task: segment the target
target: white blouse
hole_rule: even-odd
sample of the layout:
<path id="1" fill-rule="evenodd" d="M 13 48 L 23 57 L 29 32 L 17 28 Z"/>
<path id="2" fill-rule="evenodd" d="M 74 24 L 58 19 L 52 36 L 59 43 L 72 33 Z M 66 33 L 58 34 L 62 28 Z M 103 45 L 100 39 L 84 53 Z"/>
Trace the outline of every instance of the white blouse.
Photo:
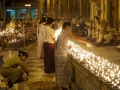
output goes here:
<path id="1" fill-rule="evenodd" d="M 55 34 L 54 29 L 53 29 L 49 26 L 45 26 L 42 31 L 43 40 L 44 44 L 45 42 L 49 43 L 54 44 Z"/>

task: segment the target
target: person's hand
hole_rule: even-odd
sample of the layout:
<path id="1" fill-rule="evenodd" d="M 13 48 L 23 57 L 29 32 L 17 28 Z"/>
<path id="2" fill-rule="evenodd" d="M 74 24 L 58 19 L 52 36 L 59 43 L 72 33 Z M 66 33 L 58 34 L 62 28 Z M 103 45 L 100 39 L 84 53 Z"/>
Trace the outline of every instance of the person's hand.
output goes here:
<path id="1" fill-rule="evenodd" d="M 22 78 L 26 81 L 29 79 L 29 75 L 26 76 Z"/>
<path id="2" fill-rule="evenodd" d="M 86 47 L 92 47 L 92 44 L 90 43 L 85 44 L 88 46 Z"/>

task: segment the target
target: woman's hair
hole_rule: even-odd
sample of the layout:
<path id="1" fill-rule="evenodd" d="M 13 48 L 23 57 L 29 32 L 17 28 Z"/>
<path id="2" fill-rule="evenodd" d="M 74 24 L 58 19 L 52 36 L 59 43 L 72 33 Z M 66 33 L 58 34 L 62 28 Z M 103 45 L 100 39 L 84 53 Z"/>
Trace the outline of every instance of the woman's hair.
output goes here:
<path id="1" fill-rule="evenodd" d="M 26 56 L 27 59 L 28 55 L 27 52 L 19 50 L 18 54 L 19 52 L 18 56 L 22 56 L 20 55 L 25 56 Z"/>
<path id="2" fill-rule="evenodd" d="M 42 17 L 41 21 L 39 22 L 46 22 L 47 21 L 46 17 Z"/>
<path id="3" fill-rule="evenodd" d="M 69 22 L 64 22 L 63 25 L 62 29 L 66 28 L 66 26 L 71 26 L 71 23 Z"/>
<path id="4" fill-rule="evenodd" d="M 47 24 L 50 24 L 54 22 L 54 19 L 50 17 L 48 17 L 47 20 Z"/>

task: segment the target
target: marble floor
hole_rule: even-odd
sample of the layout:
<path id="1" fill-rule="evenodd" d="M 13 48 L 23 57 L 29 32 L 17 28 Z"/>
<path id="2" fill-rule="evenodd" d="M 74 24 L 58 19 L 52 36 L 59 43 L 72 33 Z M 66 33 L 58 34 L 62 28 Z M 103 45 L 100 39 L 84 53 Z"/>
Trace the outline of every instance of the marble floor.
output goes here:
<path id="1" fill-rule="evenodd" d="M 23 50 L 28 52 L 29 56 L 26 62 L 25 61 L 26 65 L 26 66 L 30 73 L 29 78 L 28 80 L 20 83 L 14 84 L 15 89 L 16 88 L 15 90 L 29 90 L 28 85 L 34 82 L 41 81 L 50 81 L 55 82 L 55 73 L 49 74 L 44 73 L 44 71 L 43 60 L 41 59 L 39 59 L 36 57 L 37 53 L 36 55 L 37 51 L 37 43 L 33 43 L 35 44 L 32 44 L 24 48 L 22 48 Z M 6 61 L 7 59 L 12 57 L 18 54 L 18 50 L 4 50 L 3 52 L 2 50 L 0 54 L 4 56 L 3 60 Z M 0 83 L 3 87 L 4 85 L 4 83 Z M 1 75 L 0 78 L 1 79 L 2 79 Z"/>
<path id="2" fill-rule="evenodd" d="M 36 57 L 37 53 L 37 43 L 35 43 L 28 51 L 29 56 L 27 61 L 26 64 L 27 62 L 26 66 L 29 72 L 30 72 L 29 79 L 26 81 L 19 83 L 18 88 L 18 90 L 29 90 L 28 86 L 30 85 L 28 84 L 34 83 L 32 82 L 43 81 L 50 81 L 55 82 L 55 73 L 48 74 L 44 73 L 44 69 L 43 60 L 41 59 L 39 59 Z"/>

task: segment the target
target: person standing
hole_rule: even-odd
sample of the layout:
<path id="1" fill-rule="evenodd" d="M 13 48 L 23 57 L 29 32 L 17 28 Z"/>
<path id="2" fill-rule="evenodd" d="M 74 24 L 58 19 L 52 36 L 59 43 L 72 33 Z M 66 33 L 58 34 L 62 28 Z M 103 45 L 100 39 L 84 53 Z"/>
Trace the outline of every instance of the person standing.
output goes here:
<path id="1" fill-rule="evenodd" d="M 81 15 L 80 18 L 80 30 L 84 30 L 85 26 L 86 26 L 85 23 L 85 19 L 84 15 Z"/>
<path id="2" fill-rule="evenodd" d="M 85 29 L 86 25 L 85 22 L 86 20 L 83 14 L 82 16 L 81 14 L 79 23 L 80 25 L 79 24 L 80 28 L 81 34 L 82 37 L 86 37 L 88 33 L 86 27 Z"/>
<path id="3" fill-rule="evenodd" d="M 45 26 L 46 22 L 46 18 L 44 16 L 41 20 L 41 23 L 38 27 L 38 42 L 37 55 L 38 58 L 43 58 L 44 57 L 43 54 L 44 53 L 42 48 L 43 46 L 43 37 L 41 33 L 43 29 Z"/>
<path id="4" fill-rule="evenodd" d="M 76 26 L 78 21 L 77 16 L 74 16 L 71 22 L 72 24 L 72 31 L 75 35 L 77 32 L 77 26 Z"/>
<path id="5" fill-rule="evenodd" d="M 42 30 L 43 41 L 44 43 L 43 42 L 44 54 L 44 72 L 47 73 L 54 73 L 55 72 L 55 68 L 54 53 L 54 44 L 55 40 L 54 29 L 52 29 L 53 22 L 54 22 L 53 18 L 49 17 L 48 16 L 45 28 Z"/>
<path id="6" fill-rule="evenodd" d="M 68 90 L 69 86 L 68 88 L 68 80 L 69 82 L 68 77 L 68 71 L 67 69 L 68 65 L 67 67 L 68 62 L 67 57 L 67 51 L 69 47 L 70 46 L 67 46 L 68 39 L 69 41 L 71 37 L 72 38 L 80 42 L 87 43 L 85 44 L 90 44 L 90 43 L 76 36 L 70 31 L 71 27 L 71 23 L 69 22 L 64 22 L 63 26 L 62 31 L 58 37 L 57 41 L 55 45 L 55 55 L 54 53 L 55 61 L 55 66 L 56 78 L 56 82 L 62 89 L 63 90 Z"/>

